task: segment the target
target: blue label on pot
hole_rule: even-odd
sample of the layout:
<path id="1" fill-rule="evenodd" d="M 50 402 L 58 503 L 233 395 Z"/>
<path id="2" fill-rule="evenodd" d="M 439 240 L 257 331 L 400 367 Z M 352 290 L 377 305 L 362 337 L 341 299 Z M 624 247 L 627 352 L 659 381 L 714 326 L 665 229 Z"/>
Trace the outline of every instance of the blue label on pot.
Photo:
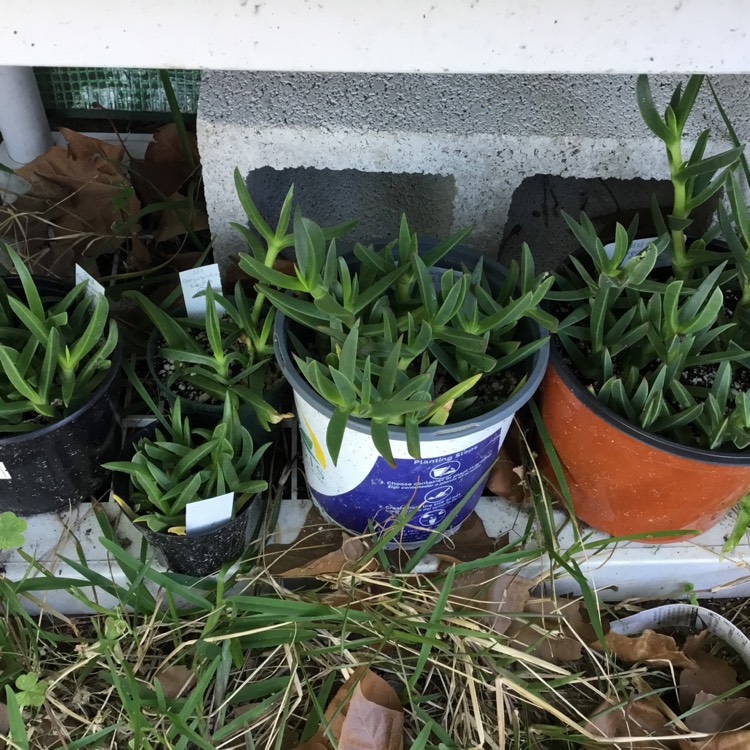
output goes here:
<path id="1" fill-rule="evenodd" d="M 484 476 L 494 462 L 513 416 L 492 424 L 447 426 L 441 429 L 441 439 L 423 440 L 421 444 L 422 459 L 414 459 L 408 454 L 405 441 L 392 437 L 391 443 L 397 467 L 390 466 L 377 452 L 368 432 L 347 428 L 338 462 L 334 464 L 325 447 L 325 433 L 328 423 L 327 416 L 295 394 L 307 483 L 313 498 L 325 513 L 337 523 L 356 533 L 367 532 L 369 521 L 384 528 L 401 512 L 414 513 L 400 537 L 400 543 L 417 543 L 427 537 L 458 505 L 462 506 L 447 528 L 455 528 L 473 509 L 484 488 Z"/>
<path id="2" fill-rule="evenodd" d="M 411 518 L 400 537 L 402 542 L 420 541 L 440 525 L 457 506 L 462 505 L 450 526 L 455 527 L 472 511 L 484 488 L 484 476 L 497 457 L 499 446 L 499 430 L 475 445 L 453 454 L 429 459 L 400 459 L 394 469 L 381 457 L 377 458 L 371 470 L 358 486 L 336 496 L 313 490 L 314 499 L 328 515 L 346 528 L 358 532 L 366 532 L 370 518 L 377 527 L 386 527 L 402 512 L 411 513 Z"/>

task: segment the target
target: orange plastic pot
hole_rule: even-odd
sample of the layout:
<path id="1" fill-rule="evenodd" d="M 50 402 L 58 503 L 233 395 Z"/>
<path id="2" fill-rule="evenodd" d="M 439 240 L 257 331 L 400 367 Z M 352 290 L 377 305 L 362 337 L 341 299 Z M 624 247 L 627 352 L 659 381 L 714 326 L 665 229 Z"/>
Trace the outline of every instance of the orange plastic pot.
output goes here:
<path id="1" fill-rule="evenodd" d="M 553 345 L 547 371 L 541 387 L 542 417 L 562 466 L 577 517 L 593 527 L 616 536 L 681 530 L 704 531 L 713 526 L 750 488 L 750 454 L 712 451 L 681 445 L 662 437 L 651 434 L 627 421 L 601 403 L 586 389 L 563 361 L 557 347 Z M 694 533 L 640 540 L 658 543 L 694 537 Z M 547 458 L 543 463 L 542 473 L 555 485 L 554 474 Z"/>

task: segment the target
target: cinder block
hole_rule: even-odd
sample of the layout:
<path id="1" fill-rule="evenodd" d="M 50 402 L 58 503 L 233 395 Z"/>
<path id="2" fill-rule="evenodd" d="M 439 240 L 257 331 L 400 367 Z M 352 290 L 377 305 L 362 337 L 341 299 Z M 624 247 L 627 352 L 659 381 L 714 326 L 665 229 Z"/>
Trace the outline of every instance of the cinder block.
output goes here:
<path id="1" fill-rule="evenodd" d="M 267 184 L 272 202 L 281 190 L 286 170 L 298 170 L 301 205 L 320 208 L 326 218 L 364 217 L 360 230 L 362 239 L 393 233 L 401 206 L 413 215 L 418 232 L 436 234 L 471 224 L 475 227 L 471 243 L 482 252 L 497 256 L 515 191 L 528 179 L 541 175 L 588 180 L 650 180 L 667 178 L 663 147 L 642 123 L 635 102 L 635 76 L 373 75 L 354 74 L 260 73 L 215 71 L 203 79 L 198 115 L 198 133 L 208 206 L 217 257 L 223 259 L 241 247 L 228 223 L 244 219 L 232 182 L 235 165 L 245 177 Z M 750 112 L 746 104 L 747 76 L 719 76 L 714 83 L 741 137 L 750 133 Z M 715 148 L 723 147 L 721 122 L 707 88 L 702 93 L 691 130 L 693 136 L 710 124 L 716 131 Z M 675 78 L 653 78 L 656 100 L 666 103 Z"/>

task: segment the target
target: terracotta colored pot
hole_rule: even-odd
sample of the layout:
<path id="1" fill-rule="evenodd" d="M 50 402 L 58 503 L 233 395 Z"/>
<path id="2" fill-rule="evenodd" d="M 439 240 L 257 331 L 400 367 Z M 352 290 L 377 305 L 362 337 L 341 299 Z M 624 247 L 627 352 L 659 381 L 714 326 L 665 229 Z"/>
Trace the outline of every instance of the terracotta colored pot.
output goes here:
<path id="1" fill-rule="evenodd" d="M 712 451 L 680 445 L 663 437 L 653 435 L 630 423 L 601 403 L 585 388 L 563 361 L 557 347 L 553 345 L 547 372 L 541 388 L 543 420 L 564 470 L 577 517 L 595 528 L 616 536 L 676 530 L 705 531 L 714 525 L 750 488 L 750 453 Z M 655 543 L 691 538 L 694 533 L 643 540 Z M 543 472 L 554 484 L 554 475 L 548 461 L 544 461 Z"/>

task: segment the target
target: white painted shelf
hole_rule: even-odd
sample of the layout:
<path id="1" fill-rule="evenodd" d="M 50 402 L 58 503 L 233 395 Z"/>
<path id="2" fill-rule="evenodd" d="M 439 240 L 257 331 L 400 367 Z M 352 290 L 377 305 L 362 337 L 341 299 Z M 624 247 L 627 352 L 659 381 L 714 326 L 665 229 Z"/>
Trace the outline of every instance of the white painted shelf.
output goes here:
<path id="1" fill-rule="evenodd" d="M 730 517 L 693 541 L 661 545 L 621 543 L 595 553 L 576 555 L 576 560 L 592 586 L 604 601 L 678 599 L 687 597 L 686 585 L 691 584 L 698 598 L 750 597 L 750 543 L 746 537 L 731 555 L 721 556 L 721 549 L 726 535 L 731 531 L 734 519 Z M 78 560 L 77 544 L 91 569 L 121 585 L 127 586 L 126 578 L 100 543 L 101 531 L 90 504 L 83 504 L 69 512 L 28 517 L 27 544 L 21 549 L 59 577 L 81 578 L 62 558 Z M 510 529 L 511 539 L 524 531 L 529 516 L 515 505 L 500 498 L 486 497 L 478 503 L 477 512 L 489 536 L 498 537 Z M 282 500 L 279 525 L 270 541 L 289 544 L 294 541 L 312 504 L 308 499 L 291 497 Z M 104 503 L 103 507 L 114 524 L 117 535 L 137 558 L 142 536 L 122 517 L 115 503 Z M 76 599 L 63 590 L 33 595 L 44 599 L 46 606 L 67 614 L 81 613 L 86 608 Z M 17 551 L 0 556 L 6 577 L 16 582 L 29 575 L 37 575 Z M 555 519 L 562 528 L 559 535 L 559 547 L 564 551 L 574 544 L 575 536 L 560 513 Z M 578 593 L 575 582 L 567 576 L 556 579 L 557 593 Z M 532 578 L 545 573 L 543 566 L 549 564 L 548 560 L 525 567 L 523 573 Z M 105 607 L 113 603 L 109 596 L 89 589 L 88 593 Z M 31 597 L 26 603 L 31 611 L 38 611 L 38 602 Z M 162 571 L 166 568 L 156 555 L 152 563 L 155 569 Z M 427 558 L 423 566 L 426 573 L 435 562 Z M 604 539 L 605 535 L 592 532 L 591 540 Z"/>
<path id="2" fill-rule="evenodd" d="M 569 0 L 564 3 L 557 0 L 344 0 L 140 0 L 69 0 L 59 13 L 48 2 L 11 0 L 3 4 L 0 32 L 0 65 L 151 67 L 309 71 L 464 73 L 517 73 L 750 72 L 747 37 L 750 15 L 745 0 L 673 0 L 667 3 L 650 0 Z"/>

